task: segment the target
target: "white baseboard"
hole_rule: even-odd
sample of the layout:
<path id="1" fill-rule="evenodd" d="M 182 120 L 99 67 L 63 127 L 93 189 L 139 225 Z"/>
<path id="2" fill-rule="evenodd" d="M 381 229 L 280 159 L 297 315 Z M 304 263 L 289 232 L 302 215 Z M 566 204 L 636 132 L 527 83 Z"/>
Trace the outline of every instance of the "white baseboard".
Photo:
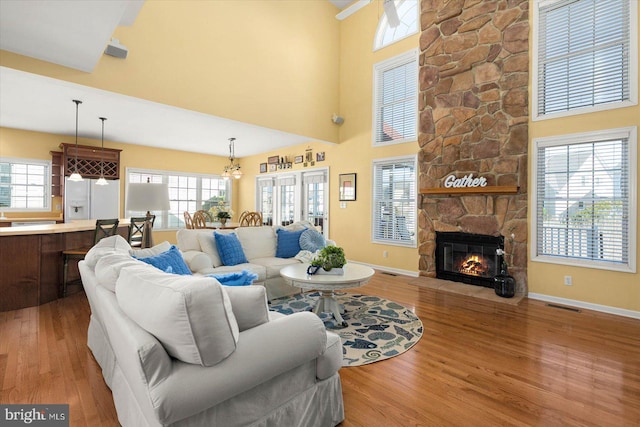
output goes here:
<path id="1" fill-rule="evenodd" d="M 348 260 L 348 262 L 353 262 L 351 263 L 358 264 L 368 266 L 376 270 L 397 274 L 404 275 L 412 277 L 419 277 L 419 271 L 413 271 L 397 269 L 385 266 L 374 265 L 372 264 L 355 261 Z"/>
<path id="2" fill-rule="evenodd" d="M 575 300 L 557 297 L 543 294 L 533 293 L 528 293 L 528 297 L 534 299 L 549 302 L 565 305 L 587 309 L 606 313 L 616 315 L 638 319 L 640 319 L 640 311 L 628 310 L 604 305 L 596 304 Z"/>

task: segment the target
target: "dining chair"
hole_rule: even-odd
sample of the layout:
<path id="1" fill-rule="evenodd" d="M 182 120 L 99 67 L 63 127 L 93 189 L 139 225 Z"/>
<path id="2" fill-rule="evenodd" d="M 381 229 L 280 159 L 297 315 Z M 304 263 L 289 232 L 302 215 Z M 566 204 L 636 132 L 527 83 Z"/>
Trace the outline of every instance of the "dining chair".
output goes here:
<path id="1" fill-rule="evenodd" d="M 193 223 L 193 219 L 191 215 L 188 211 L 184 211 L 184 218 L 185 228 L 188 229 L 192 229 L 194 228 Z"/>
<path id="2" fill-rule="evenodd" d="M 96 221 L 96 225 L 93 238 L 93 245 L 90 247 L 86 247 L 74 249 L 69 249 L 62 251 L 64 263 L 63 278 L 63 297 L 65 297 L 67 293 L 68 279 L 68 264 L 70 260 L 83 260 L 90 248 L 104 238 L 115 235 L 117 231 L 119 223 L 119 219 L 100 219 Z"/>
<path id="3" fill-rule="evenodd" d="M 205 215 L 204 211 L 199 210 L 194 213 L 192 221 L 193 223 L 193 228 L 196 229 L 201 229 L 206 228 L 206 223 L 208 219 L 208 215 Z"/>
<path id="4" fill-rule="evenodd" d="M 144 227 L 146 220 L 146 216 L 142 217 L 131 217 L 130 220 L 128 235 L 128 241 L 131 247 L 142 247 L 142 243 L 144 239 Z M 155 219 L 155 214 L 150 216 L 151 225 L 153 226 Z"/>
<path id="5" fill-rule="evenodd" d="M 239 223 L 240 227 L 255 226 L 263 226 L 263 218 L 261 212 L 249 212 L 245 211 L 241 216 Z"/>
<path id="6" fill-rule="evenodd" d="M 213 216 L 209 211 L 201 209 L 201 210 L 196 211 L 196 213 L 200 213 L 203 215 L 204 215 L 206 222 L 213 222 L 214 220 Z"/>

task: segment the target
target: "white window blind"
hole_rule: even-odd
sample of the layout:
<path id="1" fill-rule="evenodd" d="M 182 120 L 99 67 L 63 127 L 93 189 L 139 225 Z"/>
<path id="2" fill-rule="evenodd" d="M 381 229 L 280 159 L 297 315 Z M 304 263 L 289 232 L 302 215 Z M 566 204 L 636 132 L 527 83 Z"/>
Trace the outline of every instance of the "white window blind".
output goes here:
<path id="1" fill-rule="evenodd" d="M 630 61 L 630 0 L 561 0 L 563 1 L 541 3 L 539 8 L 537 70 L 537 115 L 540 116 L 615 103 L 630 101 L 630 78 L 633 74 L 630 67 L 635 67 Z"/>
<path id="2" fill-rule="evenodd" d="M 0 158 L 0 210 L 10 210 L 27 211 L 31 210 L 42 211 L 50 209 L 51 167 L 50 162 L 42 160 L 20 159 Z"/>
<path id="3" fill-rule="evenodd" d="M 635 264 L 635 255 L 631 256 L 635 243 L 635 231 L 632 232 L 636 207 L 631 205 L 631 194 L 635 184 L 631 179 L 630 164 L 636 165 L 630 144 L 633 133 L 626 129 L 587 136 L 543 139 L 535 142 L 536 158 L 536 220 L 536 252 L 533 256 L 598 263 L 602 269 L 615 264 L 624 268 Z"/>
<path id="4" fill-rule="evenodd" d="M 373 200 L 372 241 L 380 243 L 403 245 L 415 247 L 416 243 L 416 214 L 417 208 L 416 195 L 416 157 L 412 156 L 403 158 L 375 160 L 373 166 Z"/>
<path id="5" fill-rule="evenodd" d="M 417 108 L 418 80 L 417 52 L 413 50 L 377 64 L 374 69 L 374 124 L 373 141 L 374 145 L 407 142 L 417 140 Z"/>

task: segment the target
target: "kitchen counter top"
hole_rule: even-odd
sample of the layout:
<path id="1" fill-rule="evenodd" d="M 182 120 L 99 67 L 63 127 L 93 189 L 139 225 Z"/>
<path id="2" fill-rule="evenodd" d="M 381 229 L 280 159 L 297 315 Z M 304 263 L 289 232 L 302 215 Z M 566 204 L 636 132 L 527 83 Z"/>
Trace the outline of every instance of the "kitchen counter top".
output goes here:
<path id="1" fill-rule="evenodd" d="M 64 233 L 82 231 L 87 231 L 95 229 L 96 224 L 96 220 L 77 220 L 67 223 L 31 225 L 29 226 L 4 227 L 0 227 L 0 237 L 5 236 L 33 235 L 44 234 L 49 234 Z M 129 226 L 129 218 L 121 218 L 118 226 Z M 10 218 L 10 222 L 17 221 L 24 221 L 21 219 Z M 39 218 L 38 221 L 43 221 L 43 218 Z"/>

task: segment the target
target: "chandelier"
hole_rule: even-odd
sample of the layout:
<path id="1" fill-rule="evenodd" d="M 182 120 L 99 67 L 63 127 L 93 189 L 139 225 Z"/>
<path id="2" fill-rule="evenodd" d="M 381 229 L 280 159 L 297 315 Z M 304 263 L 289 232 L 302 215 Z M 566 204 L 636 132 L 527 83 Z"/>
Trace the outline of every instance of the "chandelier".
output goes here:
<path id="1" fill-rule="evenodd" d="M 233 138 L 229 138 L 229 159 L 230 163 L 225 167 L 221 176 L 225 179 L 232 177 L 238 179 L 243 175 L 240 165 L 235 161 L 235 157 L 234 142 L 236 138 L 231 137 Z"/>

